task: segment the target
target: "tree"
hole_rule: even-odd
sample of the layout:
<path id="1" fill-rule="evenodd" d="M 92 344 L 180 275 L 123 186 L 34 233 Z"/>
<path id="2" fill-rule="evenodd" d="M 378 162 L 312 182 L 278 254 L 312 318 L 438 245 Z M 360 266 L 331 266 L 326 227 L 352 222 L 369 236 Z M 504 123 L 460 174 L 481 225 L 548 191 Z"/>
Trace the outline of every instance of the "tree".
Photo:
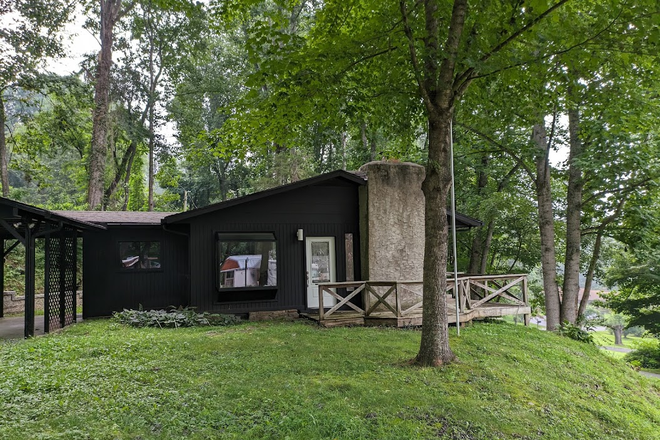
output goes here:
<path id="1" fill-rule="evenodd" d="M 115 26 L 135 5 L 135 1 L 130 1 L 122 6 L 122 0 L 99 0 L 100 12 L 99 16 L 101 49 L 98 58 L 95 79 L 94 105 L 91 147 L 89 162 L 89 178 L 87 202 L 89 209 L 97 209 L 102 203 L 105 178 L 105 170 L 108 147 L 108 112 L 110 100 L 110 89 L 113 46 L 115 38 L 114 30 Z"/>
<path id="2" fill-rule="evenodd" d="M 637 241 L 635 245 L 622 249 L 607 272 L 605 277 L 607 284 L 615 289 L 610 294 L 605 296 L 606 306 L 618 313 L 624 314 L 629 317 L 628 327 L 642 326 L 652 334 L 660 337 L 660 242 L 658 238 L 660 234 L 657 204 L 645 207 L 641 206 L 642 210 L 656 208 L 654 221 L 650 222 L 647 216 L 645 220 L 647 227 L 639 227 L 644 233 L 640 234 L 641 240 Z"/>
<path id="3" fill-rule="evenodd" d="M 383 113 L 388 109 L 392 121 L 424 120 L 428 145 L 426 163 L 427 175 L 423 185 L 426 202 L 426 234 L 424 276 L 424 323 L 420 349 L 415 361 L 421 365 L 438 365 L 452 361 L 454 356 L 449 347 L 445 298 L 447 249 L 446 201 L 450 185 L 449 154 L 452 121 L 457 106 L 473 81 L 548 57 L 561 48 L 561 43 L 540 43 L 536 37 L 539 27 L 554 37 L 564 28 L 561 21 L 571 21 L 573 10 L 565 10 L 562 16 L 553 16 L 568 0 L 533 2 L 533 6 L 491 4 L 479 9 L 468 9 L 467 0 L 454 0 L 449 8 L 444 2 L 433 0 L 418 2 L 401 1 L 398 6 L 376 2 L 355 0 L 350 2 L 326 2 L 308 11 L 314 19 L 308 30 L 292 35 L 280 31 L 272 24 L 284 21 L 287 14 L 271 14 L 261 27 L 256 27 L 251 41 L 251 53 L 261 69 L 250 80 L 252 90 L 246 95 L 252 104 L 241 128 L 254 132 L 256 128 L 267 136 L 291 130 L 291 120 L 304 121 L 312 115 L 329 120 L 356 107 Z M 267 108 L 269 116 L 263 121 Z"/>
<path id="4" fill-rule="evenodd" d="M 63 2 L 59 0 L 0 0 L 0 19 L 2 23 L 0 34 L 0 177 L 3 198 L 9 196 L 8 156 L 5 131 L 6 117 L 4 97 L 7 90 L 19 85 L 24 88 L 38 88 L 34 81 L 36 75 L 46 58 L 61 55 L 62 49 L 60 31 L 70 18 L 75 5 L 73 1 Z"/>

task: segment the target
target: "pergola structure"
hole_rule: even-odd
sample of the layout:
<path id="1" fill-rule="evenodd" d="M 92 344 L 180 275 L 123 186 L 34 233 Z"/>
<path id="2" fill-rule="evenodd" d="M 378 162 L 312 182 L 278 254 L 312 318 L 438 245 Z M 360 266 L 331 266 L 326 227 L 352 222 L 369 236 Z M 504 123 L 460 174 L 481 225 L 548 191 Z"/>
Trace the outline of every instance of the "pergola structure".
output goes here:
<path id="1" fill-rule="evenodd" d="M 0 267 L 0 290 L 4 292 L 4 261 L 8 254 L 19 245 L 23 245 L 25 249 L 25 317 L 24 334 L 26 338 L 34 336 L 35 326 L 35 244 L 37 238 L 45 240 L 44 331 L 48 332 L 65 326 L 76 321 L 77 261 L 77 240 L 79 233 L 86 229 L 105 229 L 101 226 L 74 219 L 46 210 L 4 198 L 0 198 L 0 238 L 2 242 L 3 258 Z M 0 304 L 0 317 L 2 317 L 4 304 Z"/>

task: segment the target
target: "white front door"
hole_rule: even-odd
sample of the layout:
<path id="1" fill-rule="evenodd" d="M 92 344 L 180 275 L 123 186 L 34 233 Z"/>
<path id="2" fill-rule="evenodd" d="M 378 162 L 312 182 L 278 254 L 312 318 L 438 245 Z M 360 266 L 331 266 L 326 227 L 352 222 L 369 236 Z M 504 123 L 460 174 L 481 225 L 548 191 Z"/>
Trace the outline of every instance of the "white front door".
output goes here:
<path id="1" fill-rule="evenodd" d="M 306 237 L 306 244 L 307 302 L 308 308 L 319 308 L 319 294 L 318 283 L 336 281 L 335 266 L 335 241 L 334 237 Z M 327 293 L 324 293 L 323 302 L 324 308 L 332 307 L 336 303 L 336 299 Z"/>

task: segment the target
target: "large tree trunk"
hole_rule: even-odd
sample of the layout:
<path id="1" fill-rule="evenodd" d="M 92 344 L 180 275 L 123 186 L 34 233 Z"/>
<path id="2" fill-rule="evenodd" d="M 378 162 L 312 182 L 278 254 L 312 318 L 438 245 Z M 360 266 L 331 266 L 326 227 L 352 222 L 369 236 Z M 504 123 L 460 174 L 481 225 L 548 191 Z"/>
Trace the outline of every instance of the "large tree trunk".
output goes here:
<path id="1" fill-rule="evenodd" d="M 429 117 L 429 156 L 425 179 L 422 186 L 425 197 L 425 246 L 423 270 L 423 323 L 420 349 L 416 359 L 418 364 L 428 366 L 438 366 L 452 361 L 456 358 L 449 345 L 446 294 L 447 279 L 446 275 L 447 259 L 448 227 L 446 214 L 447 196 L 451 185 L 450 164 L 450 146 L 451 138 L 450 122 L 452 117 L 451 110 L 447 111 L 435 118 Z"/>
<path id="2" fill-rule="evenodd" d="M 579 137 L 579 113 L 576 107 L 572 107 L 568 112 L 570 153 L 569 154 L 569 173 L 567 195 L 566 228 L 566 247 L 564 277 L 564 282 L 562 291 L 561 314 L 561 321 L 575 324 L 578 314 L 577 306 L 578 302 L 581 243 L 581 222 L 583 185 L 582 170 L 579 163 L 582 153 L 583 145 Z"/>
<path id="3" fill-rule="evenodd" d="M 95 87 L 95 105 L 93 117 L 92 142 L 90 156 L 88 194 L 87 201 L 89 209 L 96 209 L 102 204 L 106 159 L 108 144 L 108 119 L 110 76 L 112 63 L 113 29 L 121 7 L 121 0 L 100 0 L 101 19 L 101 28 L 100 32 L 101 48 L 99 55 Z"/>
<path id="4" fill-rule="evenodd" d="M 551 181 L 549 159 L 549 150 L 545 126 L 542 120 L 533 127 L 532 141 L 538 149 L 536 157 L 537 174 L 536 183 L 542 258 L 542 268 L 546 314 L 546 329 L 555 331 L 560 325 L 560 301 L 557 280 L 557 267 L 555 245 L 554 240 L 555 236 L 551 189 Z"/>
<path id="5" fill-rule="evenodd" d="M 4 91 L 0 89 L 0 179 L 2 187 L 2 196 L 6 198 L 9 196 L 9 188 L 8 165 L 8 155 L 6 146 L 5 129 L 6 120 L 3 97 L 2 95 Z"/>

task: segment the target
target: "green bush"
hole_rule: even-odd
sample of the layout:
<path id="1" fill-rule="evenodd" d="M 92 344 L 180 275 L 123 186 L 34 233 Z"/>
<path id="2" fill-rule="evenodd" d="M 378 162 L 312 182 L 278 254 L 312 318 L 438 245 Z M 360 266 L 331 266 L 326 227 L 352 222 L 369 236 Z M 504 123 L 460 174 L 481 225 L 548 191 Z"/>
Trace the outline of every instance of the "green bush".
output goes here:
<path id="1" fill-rule="evenodd" d="M 559 329 L 559 334 L 570 338 L 577 341 L 586 343 L 590 344 L 594 344 L 594 342 L 592 334 L 577 325 L 571 324 L 567 322 L 564 322 Z"/>
<path id="2" fill-rule="evenodd" d="M 240 318 L 233 315 L 211 314 L 207 312 L 201 313 L 197 313 L 191 308 L 173 308 L 169 311 L 161 310 L 129 310 L 125 309 L 121 312 L 114 312 L 113 319 L 122 324 L 134 327 L 151 327 L 172 328 L 202 326 L 226 326 L 236 324 L 240 322 Z"/>
<path id="3" fill-rule="evenodd" d="M 639 342 L 638 348 L 636 350 L 625 355 L 624 360 L 626 361 L 635 367 L 641 368 L 656 369 L 660 368 L 660 345 L 657 340 L 650 339 Z"/>

